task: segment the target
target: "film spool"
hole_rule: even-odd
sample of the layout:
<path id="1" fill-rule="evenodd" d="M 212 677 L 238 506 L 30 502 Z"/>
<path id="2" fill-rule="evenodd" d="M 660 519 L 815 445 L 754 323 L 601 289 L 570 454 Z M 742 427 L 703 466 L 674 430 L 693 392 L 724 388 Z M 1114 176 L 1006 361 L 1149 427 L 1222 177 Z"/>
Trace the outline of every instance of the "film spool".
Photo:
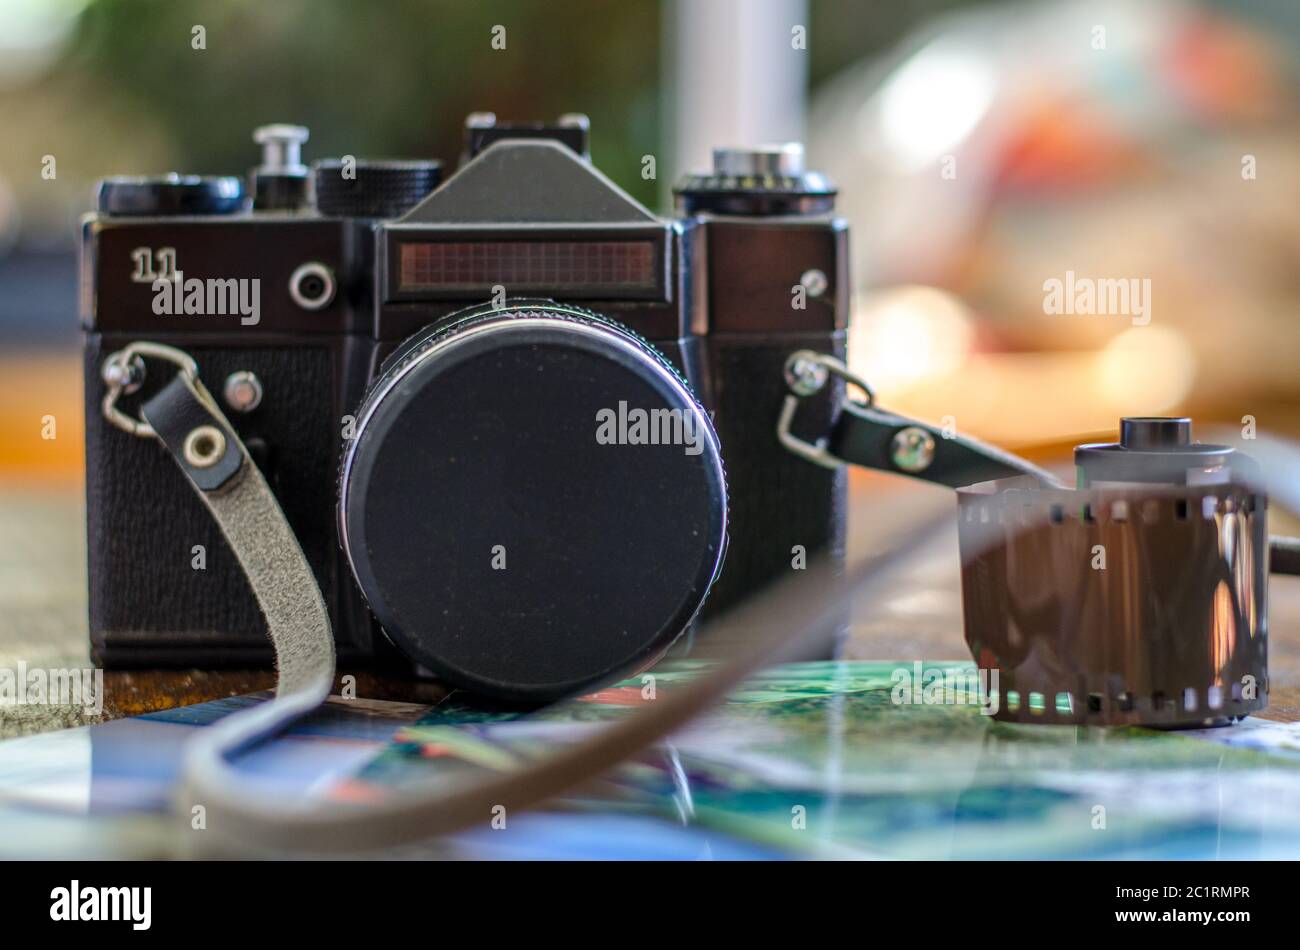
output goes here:
<path id="1" fill-rule="evenodd" d="M 965 639 L 980 670 L 997 671 L 998 720 L 1018 722 L 1186 727 L 1224 724 L 1267 707 L 1267 497 L 1236 480 L 1207 485 L 1136 485 L 1078 490 L 1044 488 L 1027 478 L 1009 478 L 958 489 Z"/>

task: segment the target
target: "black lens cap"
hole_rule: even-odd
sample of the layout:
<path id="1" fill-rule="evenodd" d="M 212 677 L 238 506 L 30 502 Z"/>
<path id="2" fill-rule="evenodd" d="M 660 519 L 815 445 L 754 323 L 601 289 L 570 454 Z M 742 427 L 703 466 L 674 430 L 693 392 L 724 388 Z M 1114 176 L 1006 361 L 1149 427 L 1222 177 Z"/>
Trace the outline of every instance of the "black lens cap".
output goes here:
<path id="1" fill-rule="evenodd" d="M 431 328 L 405 344 L 376 379 L 357 413 L 357 430 L 345 453 L 340 488 L 340 532 L 357 581 L 389 638 L 413 660 L 449 682 L 500 700 L 543 702 L 578 693 L 651 663 L 689 626 L 722 564 L 726 534 L 726 489 L 716 433 L 684 381 L 654 349 L 622 326 L 589 312 L 551 303 L 472 311 Z"/>

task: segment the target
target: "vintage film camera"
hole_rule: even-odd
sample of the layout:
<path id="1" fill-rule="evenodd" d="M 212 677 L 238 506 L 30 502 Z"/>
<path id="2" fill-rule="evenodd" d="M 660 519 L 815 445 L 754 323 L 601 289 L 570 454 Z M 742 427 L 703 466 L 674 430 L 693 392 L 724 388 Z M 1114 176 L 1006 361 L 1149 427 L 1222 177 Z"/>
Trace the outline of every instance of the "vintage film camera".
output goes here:
<path id="1" fill-rule="evenodd" d="M 497 699 L 545 702 L 651 663 L 707 611 L 725 607 L 789 571 L 795 558 L 843 557 L 844 471 L 810 464 L 784 449 L 773 433 L 787 391 L 782 369 L 795 350 L 843 357 L 848 309 L 847 232 L 825 177 L 805 170 L 799 146 L 716 150 L 712 173 L 684 178 L 675 189 L 677 217 L 657 217 L 607 179 L 589 159 L 587 118 L 567 115 L 555 124 L 506 125 L 483 113 L 469 117 L 462 166 L 444 181 L 435 161 L 323 160 L 309 169 L 300 162 L 305 128 L 269 125 L 255 133 L 265 153 L 246 186 L 239 178 L 179 176 L 106 179 L 84 227 L 81 300 L 85 337 L 90 628 L 94 657 L 106 667 L 226 666 L 270 663 L 264 621 L 247 581 L 217 526 L 162 448 L 146 451 L 124 430 L 171 375 L 157 356 L 169 347 L 189 356 L 273 490 L 326 598 L 341 664 L 400 663 Z M 844 387 L 837 380 L 803 402 L 797 425 L 810 436 L 825 431 L 838 411 Z M 106 412 L 105 395 L 116 387 L 121 406 Z M 115 363 L 109 356 L 148 340 Z"/>

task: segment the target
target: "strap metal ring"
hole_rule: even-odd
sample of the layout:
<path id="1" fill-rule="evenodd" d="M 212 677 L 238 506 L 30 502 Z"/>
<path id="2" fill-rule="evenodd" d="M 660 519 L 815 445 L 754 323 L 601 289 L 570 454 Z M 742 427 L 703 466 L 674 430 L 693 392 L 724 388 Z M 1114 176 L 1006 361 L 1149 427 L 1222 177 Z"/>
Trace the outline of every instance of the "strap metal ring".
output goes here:
<path id="1" fill-rule="evenodd" d="M 791 393 L 786 396 L 777 424 L 777 436 L 782 445 L 795 454 L 822 467 L 836 469 L 845 464 L 843 460 L 831 454 L 826 447 L 827 439 L 823 438 L 814 443 L 792 435 L 791 426 L 800 399 L 820 391 L 832 376 L 843 379 L 846 383 L 860 389 L 866 400 L 854 402 L 859 408 L 871 408 L 875 401 L 875 393 L 866 382 L 848 369 L 844 362 L 830 355 L 809 350 L 799 350 L 788 356 L 784 368 L 784 374 Z"/>
<path id="2" fill-rule="evenodd" d="M 194 359 L 182 350 L 166 345 L 144 341 L 136 341 L 107 357 L 103 368 L 106 372 L 111 368 L 120 371 L 115 373 L 103 372 L 104 377 L 119 380 L 107 383 L 108 387 L 102 403 L 102 411 L 105 419 L 116 427 L 135 436 L 146 437 L 156 437 L 156 432 L 148 423 L 130 416 L 117 407 L 116 403 L 127 387 L 122 381 L 129 379 L 132 360 L 138 357 L 149 357 L 169 362 L 177 367 L 181 375 L 193 389 L 198 377 L 198 366 Z"/>
<path id="3" fill-rule="evenodd" d="M 793 394 L 802 397 L 812 395 L 821 389 L 831 376 L 838 377 L 862 391 L 866 398 L 857 404 L 863 407 L 873 406 L 875 402 L 874 390 L 863 379 L 855 374 L 840 360 L 830 355 L 810 350 L 798 350 L 787 358 L 784 369 L 787 382 Z M 801 367 L 820 368 L 821 372 L 810 376 Z"/>

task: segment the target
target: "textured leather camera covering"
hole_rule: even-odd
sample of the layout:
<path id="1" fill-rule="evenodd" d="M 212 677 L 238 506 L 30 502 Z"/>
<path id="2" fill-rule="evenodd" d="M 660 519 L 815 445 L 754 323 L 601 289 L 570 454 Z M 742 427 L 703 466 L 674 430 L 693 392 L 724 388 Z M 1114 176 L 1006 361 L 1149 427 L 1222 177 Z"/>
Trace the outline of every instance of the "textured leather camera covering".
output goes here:
<path id="1" fill-rule="evenodd" d="M 715 407 L 714 417 L 728 467 L 731 489 L 729 560 L 706 607 L 705 617 L 727 609 L 765 586 L 794 573 L 795 549 L 801 547 L 809 562 L 820 555 L 841 564 L 844 556 L 847 491 L 847 471 L 821 468 L 795 456 L 780 444 L 774 431 L 786 391 L 783 374 L 784 361 L 797 349 L 814 349 L 844 358 L 844 333 L 777 336 L 728 335 L 707 340 Z M 843 398 L 843 384 L 833 384 L 801 403 L 795 434 L 812 440 L 827 432 Z M 825 643 L 801 659 L 824 658 L 832 653 Z M 840 635 L 847 633 L 847 611 L 841 626 Z"/>
<path id="2" fill-rule="evenodd" d="M 87 497 L 90 626 L 93 658 L 106 667 L 140 668 L 174 666 L 219 667 L 269 666 L 273 658 L 253 593 L 220 531 L 161 445 L 142 441 L 107 424 L 98 408 L 104 392 L 98 369 L 104 357 L 129 341 L 126 337 L 88 336 L 86 349 Z M 265 472 L 330 606 L 341 656 L 354 659 L 370 653 L 370 621 L 341 562 L 335 529 L 333 480 L 343 416 L 334 368 L 343 355 L 335 348 L 299 344 L 248 348 L 185 346 L 199 363 L 201 376 L 217 385 L 232 371 L 253 370 L 266 386 L 266 397 L 256 412 L 230 420 Z M 151 398 L 171 374 L 151 371 L 130 407 Z M 202 548 L 202 569 L 196 569 L 197 548 Z"/>

